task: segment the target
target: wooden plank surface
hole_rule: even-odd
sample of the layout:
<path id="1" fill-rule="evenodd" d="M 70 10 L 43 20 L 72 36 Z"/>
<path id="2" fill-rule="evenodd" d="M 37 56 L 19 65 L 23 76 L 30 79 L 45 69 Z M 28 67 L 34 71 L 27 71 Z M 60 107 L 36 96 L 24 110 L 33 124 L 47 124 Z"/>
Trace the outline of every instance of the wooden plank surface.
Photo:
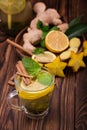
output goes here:
<path id="1" fill-rule="evenodd" d="M 2 42 L 7 36 L 1 33 L 0 34 L 0 41 L 1 39 L 0 48 L 0 130 L 87 130 L 87 68 L 81 70 L 77 73 L 76 74 L 72 74 L 68 71 L 67 70 L 67 75 L 65 78 L 61 78 L 57 77 L 56 79 L 56 83 L 55 88 L 53 94 L 52 102 L 51 102 L 49 114 L 44 119 L 40 120 L 32 120 L 27 118 L 24 114 L 24 113 L 13 110 L 10 109 L 7 104 L 7 97 L 8 93 L 15 89 L 14 88 L 10 86 L 6 85 L 9 79 L 15 72 L 15 65 L 18 60 L 18 58 L 14 47 L 12 47 L 5 42 L 7 41 Z M 75 17 L 79 16 L 80 14 L 87 13 L 87 1 L 85 0 L 75 0 L 77 1 L 71 0 L 44 0 L 42 1 L 46 3 L 47 7 L 55 7 L 58 11 L 65 21 L 70 21 Z M 87 17 L 86 16 L 83 20 L 83 21 L 87 21 Z M 40 0 L 34 0 L 34 3 L 38 1 Z M 18 101 L 14 101 L 18 103 L 20 102 Z"/>

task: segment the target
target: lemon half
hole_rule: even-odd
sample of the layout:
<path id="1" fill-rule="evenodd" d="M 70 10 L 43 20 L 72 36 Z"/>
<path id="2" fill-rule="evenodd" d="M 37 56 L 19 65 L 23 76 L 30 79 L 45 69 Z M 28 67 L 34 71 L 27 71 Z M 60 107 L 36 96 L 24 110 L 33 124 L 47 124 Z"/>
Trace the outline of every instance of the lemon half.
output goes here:
<path id="1" fill-rule="evenodd" d="M 67 36 L 62 32 L 61 31 L 57 31 L 53 30 L 54 31 L 50 31 L 46 36 L 45 40 L 45 44 L 48 50 L 52 51 L 50 52 L 58 53 L 63 51 L 68 48 L 69 44 L 69 40 Z"/>

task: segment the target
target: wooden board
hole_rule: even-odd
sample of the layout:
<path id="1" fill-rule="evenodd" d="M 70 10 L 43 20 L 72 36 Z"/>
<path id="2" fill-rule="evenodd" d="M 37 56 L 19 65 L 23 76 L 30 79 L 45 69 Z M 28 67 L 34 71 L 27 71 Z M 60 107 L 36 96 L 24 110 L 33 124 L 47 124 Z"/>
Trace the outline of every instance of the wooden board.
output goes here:
<path id="1" fill-rule="evenodd" d="M 87 130 L 87 68 L 83 69 L 81 69 L 78 73 L 74 74 L 75 73 L 71 74 L 68 70 L 67 72 L 67 76 L 65 78 L 61 78 L 57 77 L 56 82 L 55 89 L 53 93 L 53 98 L 50 106 L 50 110 L 48 116 L 41 120 L 33 120 L 29 119 L 25 116 L 23 112 L 19 112 L 11 109 L 7 104 L 7 97 L 8 93 L 15 89 L 15 88 L 12 87 L 7 85 L 7 83 L 9 79 L 15 72 L 15 65 L 18 60 L 18 58 L 14 47 L 12 47 L 6 43 L 6 41 L 0 43 L 0 130 Z M 87 1 L 85 0 L 76 0 L 78 1 L 70 0 L 53 0 L 43 0 L 47 5 L 47 7 L 55 7 L 64 18 L 65 21 L 69 21 L 75 17 L 83 13 L 87 13 Z M 87 22 L 87 17 L 83 20 Z M 34 2 L 40 1 L 38 0 L 34 0 Z M 14 102 L 19 103 L 17 100 Z M 1 35 L 0 35 L 1 38 L 3 36 Z"/>

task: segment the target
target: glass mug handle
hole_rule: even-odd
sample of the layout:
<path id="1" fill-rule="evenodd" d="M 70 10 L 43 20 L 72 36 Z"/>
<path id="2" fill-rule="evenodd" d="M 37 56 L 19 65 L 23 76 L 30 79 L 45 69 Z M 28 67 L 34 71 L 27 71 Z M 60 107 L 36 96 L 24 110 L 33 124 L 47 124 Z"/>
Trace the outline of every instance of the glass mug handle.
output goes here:
<path id="1" fill-rule="evenodd" d="M 12 109 L 15 109 L 21 111 L 25 111 L 24 106 L 20 106 L 16 105 L 11 102 L 12 99 L 16 97 L 14 96 L 18 96 L 18 94 L 16 90 L 13 91 L 8 94 L 7 101 L 8 105 L 11 106 Z"/>

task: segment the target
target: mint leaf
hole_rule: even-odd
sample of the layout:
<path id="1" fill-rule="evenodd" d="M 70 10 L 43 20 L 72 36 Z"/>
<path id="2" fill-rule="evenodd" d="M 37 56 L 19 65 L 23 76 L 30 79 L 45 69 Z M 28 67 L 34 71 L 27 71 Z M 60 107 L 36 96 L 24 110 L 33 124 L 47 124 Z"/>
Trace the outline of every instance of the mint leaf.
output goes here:
<path id="1" fill-rule="evenodd" d="M 53 80 L 53 76 L 48 72 L 43 72 L 43 71 L 39 73 L 37 78 L 38 80 L 41 84 L 49 86 L 52 82 Z"/>
<path id="2" fill-rule="evenodd" d="M 45 49 L 43 48 L 36 48 L 33 53 L 36 54 L 44 53 Z"/>
<path id="3" fill-rule="evenodd" d="M 43 25 L 43 24 L 39 19 L 37 23 L 37 28 L 40 29 L 42 29 Z"/>
<path id="4" fill-rule="evenodd" d="M 58 30 L 60 29 L 56 26 L 53 26 L 50 30 L 50 31 L 54 30 Z"/>
<path id="5" fill-rule="evenodd" d="M 42 39 L 46 39 L 45 38 L 48 32 L 43 31 L 42 35 Z"/>
<path id="6" fill-rule="evenodd" d="M 48 33 L 53 30 L 58 30 L 60 29 L 56 26 L 49 26 L 43 25 L 42 21 L 38 20 L 37 24 L 37 28 L 41 30 L 42 32 L 42 40 L 40 42 L 41 47 L 45 48 L 45 38 Z"/>
<path id="7" fill-rule="evenodd" d="M 45 39 L 41 40 L 40 43 L 41 47 L 45 48 L 46 47 L 45 44 Z"/>
<path id="8" fill-rule="evenodd" d="M 34 77 L 36 77 L 41 70 L 41 66 L 36 62 L 32 59 L 28 57 L 24 57 L 23 59 L 22 57 L 22 62 L 25 68 L 28 73 L 29 74 L 33 76 Z"/>
<path id="9" fill-rule="evenodd" d="M 49 31 L 49 26 L 47 25 L 43 25 L 42 21 L 38 20 L 37 24 L 37 28 L 43 31 Z"/>
<path id="10" fill-rule="evenodd" d="M 43 25 L 42 31 L 46 31 L 45 32 L 49 31 L 49 26 Z"/>

